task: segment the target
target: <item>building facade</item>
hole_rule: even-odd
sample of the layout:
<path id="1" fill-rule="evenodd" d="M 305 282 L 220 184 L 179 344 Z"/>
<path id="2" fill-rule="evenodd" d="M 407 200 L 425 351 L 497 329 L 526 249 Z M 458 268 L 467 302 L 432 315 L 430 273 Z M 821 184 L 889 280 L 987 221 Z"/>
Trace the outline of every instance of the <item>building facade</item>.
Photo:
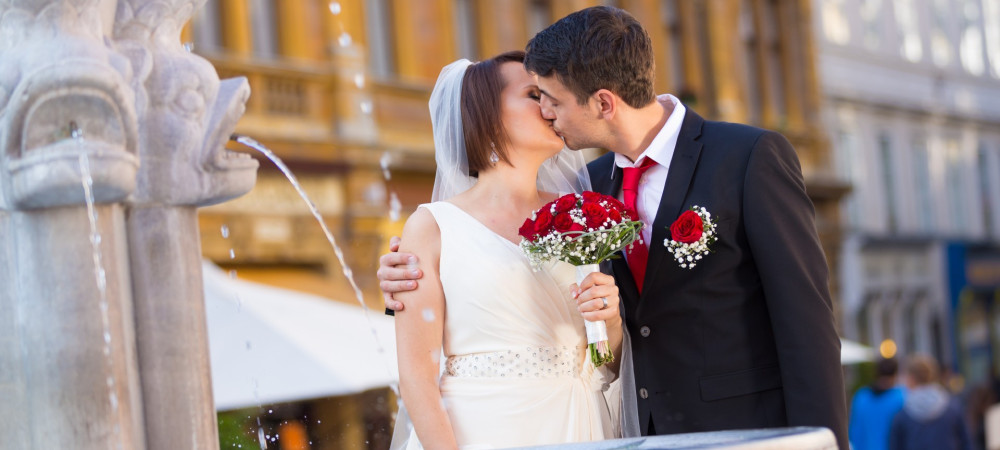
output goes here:
<path id="1" fill-rule="evenodd" d="M 844 333 L 851 338 L 903 356 L 916 352 L 932 354 L 971 384 L 983 382 L 991 366 L 1000 363 L 997 330 L 999 325 L 1000 253 L 1000 0 L 815 0 L 814 16 L 825 125 L 830 132 L 836 173 L 854 188 L 841 204 L 844 228 L 839 279 Z"/>

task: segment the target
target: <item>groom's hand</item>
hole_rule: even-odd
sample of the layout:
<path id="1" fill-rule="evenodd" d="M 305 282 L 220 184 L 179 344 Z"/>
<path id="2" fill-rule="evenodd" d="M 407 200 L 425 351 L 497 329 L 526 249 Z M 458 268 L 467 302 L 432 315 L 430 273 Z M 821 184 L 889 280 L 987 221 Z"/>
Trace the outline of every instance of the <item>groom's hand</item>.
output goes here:
<path id="1" fill-rule="evenodd" d="M 615 324 L 620 319 L 619 310 L 620 299 L 618 287 L 615 283 L 613 276 L 599 272 L 595 272 L 588 275 L 579 285 L 574 284 L 570 287 L 572 295 L 576 298 L 579 310 L 584 319 L 590 321 L 597 321 L 604 320 Z"/>
<path id="2" fill-rule="evenodd" d="M 393 293 L 413 290 L 417 288 L 417 280 L 423 276 L 422 271 L 417 268 L 417 256 L 407 253 L 398 253 L 400 238 L 393 236 L 390 240 L 389 253 L 380 257 L 380 266 L 377 272 L 377 276 L 380 282 L 380 287 L 383 292 L 385 307 L 393 311 L 403 311 L 404 304 L 393 299 Z"/>

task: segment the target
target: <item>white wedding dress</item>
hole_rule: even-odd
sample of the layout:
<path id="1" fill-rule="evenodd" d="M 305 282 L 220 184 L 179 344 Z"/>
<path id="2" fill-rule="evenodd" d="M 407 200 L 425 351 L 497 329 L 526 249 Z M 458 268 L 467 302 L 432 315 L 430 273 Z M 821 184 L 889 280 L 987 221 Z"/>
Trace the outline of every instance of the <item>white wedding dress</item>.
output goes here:
<path id="1" fill-rule="evenodd" d="M 607 368 L 595 369 L 589 360 L 583 320 L 568 290 L 576 274 L 571 265 L 559 261 L 542 270 L 534 271 L 523 252 L 517 245 L 495 233 L 463 210 L 451 203 L 441 201 L 421 206 L 433 213 L 441 232 L 440 275 L 446 300 L 443 350 L 446 358 L 440 384 L 443 400 L 460 447 L 468 449 L 513 447 L 599 440 L 619 437 L 620 388 Z M 405 412 L 400 410 L 391 448 L 422 448 Z"/>

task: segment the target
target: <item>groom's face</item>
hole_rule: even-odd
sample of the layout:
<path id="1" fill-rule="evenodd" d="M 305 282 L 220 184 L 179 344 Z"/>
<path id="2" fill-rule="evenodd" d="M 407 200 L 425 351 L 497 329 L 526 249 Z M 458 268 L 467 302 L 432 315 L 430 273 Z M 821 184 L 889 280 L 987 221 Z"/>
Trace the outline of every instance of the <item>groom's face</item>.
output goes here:
<path id="1" fill-rule="evenodd" d="M 583 106 L 578 102 L 576 96 L 553 74 L 547 77 L 536 76 L 538 86 L 541 93 L 539 101 L 543 117 L 552 121 L 554 129 L 563 139 L 567 147 L 574 150 L 585 148 L 601 147 L 594 131 L 599 122 L 590 98 Z"/>

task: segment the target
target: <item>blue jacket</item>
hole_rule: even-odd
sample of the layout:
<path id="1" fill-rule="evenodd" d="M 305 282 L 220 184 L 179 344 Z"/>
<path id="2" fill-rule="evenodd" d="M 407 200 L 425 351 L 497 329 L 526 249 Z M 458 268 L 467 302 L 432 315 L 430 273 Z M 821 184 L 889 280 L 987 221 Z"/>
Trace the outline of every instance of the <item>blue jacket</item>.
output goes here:
<path id="1" fill-rule="evenodd" d="M 889 431 L 894 417 L 903 406 L 905 392 L 900 386 L 884 391 L 877 391 L 869 387 L 863 387 L 857 391 L 852 401 L 849 425 L 849 440 L 854 450 L 887 450 L 889 446 Z"/>
<path id="2" fill-rule="evenodd" d="M 961 408 L 941 386 L 928 384 L 909 391 L 903 407 L 893 420 L 890 437 L 890 450 L 972 450 L 972 445 L 968 428 Z"/>

